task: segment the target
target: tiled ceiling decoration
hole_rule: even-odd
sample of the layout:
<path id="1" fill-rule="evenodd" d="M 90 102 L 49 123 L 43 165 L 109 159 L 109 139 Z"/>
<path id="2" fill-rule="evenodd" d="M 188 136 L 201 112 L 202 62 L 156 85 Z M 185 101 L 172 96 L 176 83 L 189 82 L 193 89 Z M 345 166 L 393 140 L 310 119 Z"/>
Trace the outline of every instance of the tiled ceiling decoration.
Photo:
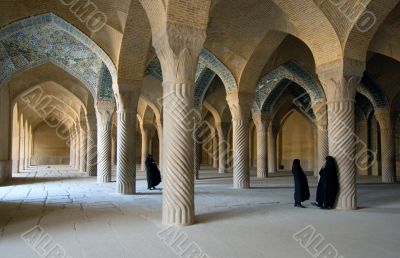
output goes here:
<path id="1" fill-rule="evenodd" d="M 112 87 L 113 79 L 116 78 L 116 70 L 114 65 L 107 55 L 89 38 L 77 29 L 52 13 L 47 13 L 15 22 L 7 26 L 0 30 L 0 85 L 14 74 L 45 63 L 51 62 L 67 71 L 84 83 L 95 98 L 105 100 L 112 99 L 113 95 Z"/>

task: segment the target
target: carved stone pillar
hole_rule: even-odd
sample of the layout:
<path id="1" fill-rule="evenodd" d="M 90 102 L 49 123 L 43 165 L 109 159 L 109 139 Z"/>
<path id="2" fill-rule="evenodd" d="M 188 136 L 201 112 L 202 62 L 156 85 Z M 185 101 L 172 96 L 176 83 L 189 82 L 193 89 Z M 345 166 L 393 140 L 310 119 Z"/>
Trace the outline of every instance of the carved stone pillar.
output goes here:
<path id="1" fill-rule="evenodd" d="M 212 140 L 212 164 L 213 168 L 218 168 L 219 159 L 218 158 L 219 153 L 218 148 L 218 138 L 217 133 L 214 133 Z"/>
<path id="2" fill-rule="evenodd" d="M 80 169 L 79 167 L 80 172 L 86 172 L 87 170 L 87 127 L 85 122 L 81 122 L 80 135 L 80 158 Z"/>
<path id="3" fill-rule="evenodd" d="M 136 135 L 137 107 L 140 94 L 140 90 L 142 85 L 142 81 L 125 81 L 123 82 L 119 81 L 119 93 L 116 94 L 117 104 L 118 125 L 117 126 L 117 181 L 117 192 L 123 194 L 132 194 L 136 192 L 136 147 L 136 140 L 135 142 Z"/>
<path id="4" fill-rule="evenodd" d="M 75 128 L 75 138 L 74 136 L 75 142 L 74 141 L 75 148 L 75 167 L 79 172 L 80 164 L 80 130 L 79 125 L 76 125 Z"/>
<path id="5" fill-rule="evenodd" d="M 240 96 L 237 92 L 233 92 L 227 95 L 227 101 L 232 114 L 233 134 L 233 174 L 234 188 L 239 188 L 243 189 L 250 188 L 249 156 L 249 122 L 251 113 L 250 110 L 250 106 L 253 100 L 253 95 L 247 94 L 240 94 Z"/>
<path id="6" fill-rule="evenodd" d="M 100 101 L 102 100 L 96 102 L 97 129 L 97 181 L 100 183 L 106 183 L 111 182 L 111 123 L 112 117 L 114 110 L 114 103 L 111 101 Z"/>
<path id="7" fill-rule="evenodd" d="M 26 169 L 28 168 L 29 152 L 29 125 L 27 120 L 25 121 L 24 132 L 25 137 L 24 146 L 24 169 Z"/>
<path id="8" fill-rule="evenodd" d="M 267 143 L 267 127 L 269 123 L 270 122 L 268 117 L 260 112 L 255 112 L 257 113 L 253 113 L 253 120 L 255 124 L 256 128 L 257 136 L 257 177 L 260 178 L 267 178 L 268 176 L 268 166 Z"/>
<path id="9" fill-rule="evenodd" d="M 95 115 L 92 114 L 87 116 L 88 123 L 87 138 L 87 168 L 88 176 L 97 176 L 97 128 L 96 124 L 97 124 Z"/>
<path id="10" fill-rule="evenodd" d="M 353 60 L 345 60 L 344 63 L 339 63 L 335 65 L 330 65 L 326 67 L 320 67 L 318 74 L 325 91 L 327 99 L 328 121 L 329 154 L 335 158 L 338 166 L 339 178 L 339 190 L 336 207 L 340 209 L 348 210 L 357 208 L 357 199 L 355 161 L 355 118 L 354 106 L 356 89 L 365 67 Z"/>
<path id="11" fill-rule="evenodd" d="M 157 133 L 159 141 L 159 169 L 162 174 L 163 168 L 163 131 L 162 124 L 161 120 L 157 120 L 156 123 Z"/>
<path id="12" fill-rule="evenodd" d="M 267 142 L 268 150 L 268 173 L 275 173 L 277 172 L 276 157 L 277 152 L 276 147 L 276 129 L 272 123 L 272 121 L 268 127 L 268 138 Z"/>
<path id="13" fill-rule="evenodd" d="M 356 134 L 358 137 L 360 142 L 357 144 L 356 149 L 357 156 L 356 160 L 356 164 L 357 174 L 359 175 L 368 176 L 368 169 L 369 165 L 368 156 L 369 149 L 368 148 L 368 123 L 367 119 L 364 114 L 361 114 L 361 110 L 359 115 L 358 113 L 358 119 L 356 119 Z"/>
<path id="14" fill-rule="evenodd" d="M 75 139 L 74 130 L 72 126 L 70 129 L 70 138 L 69 142 L 70 152 L 70 165 L 73 169 L 75 166 L 75 152 L 76 154 L 75 147 Z"/>
<path id="15" fill-rule="evenodd" d="M 145 171 L 146 168 L 145 163 L 146 159 L 150 152 L 149 149 L 149 141 L 151 130 L 151 125 L 149 124 L 143 124 L 144 122 L 141 125 L 141 134 L 142 138 L 141 151 L 141 170 L 144 171 Z"/>
<path id="16" fill-rule="evenodd" d="M 313 110 L 316 117 L 315 121 L 317 128 L 318 151 L 318 169 L 315 170 L 318 171 L 324 166 L 325 162 L 325 158 L 329 155 L 329 151 L 328 130 L 328 123 L 327 110 L 326 103 L 321 101 L 322 102 L 317 102 L 312 105 Z"/>
<path id="17" fill-rule="evenodd" d="M 201 165 L 201 154 L 202 150 L 201 139 L 199 134 L 201 129 L 201 110 L 196 110 L 195 119 L 194 121 L 195 125 L 194 124 L 195 131 L 193 132 L 194 144 L 194 171 L 195 179 L 200 179 L 199 174 L 200 169 Z"/>
<path id="18" fill-rule="evenodd" d="M 19 131 L 19 168 L 19 172 L 22 172 L 24 169 L 24 123 L 23 114 L 20 114 L 19 119 L 19 126 L 20 124 Z"/>
<path id="19" fill-rule="evenodd" d="M 391 120 L 390 111 L 387 109 L 376 109 L 375 115 L 377 119 L 380 126 L 381 140 L 381 148 L 382 170 L 382 183 L 392 183 L 396 182 L 395 161 L 395 141 L 392 123 Z"/>
<path id="20" fill-rule="evenodd" d="M 194 105 L 194 92 L 195 72 L 199 55 L 205 39 L 205 31 L 180 25 L 168 24 L 165 28 L 153 36 L 153 45 L 155 48 L 162 67 L 163 81 L 163 97 L 164 111 L 163 115 L 164 129 L 164 165 L 163 182 L 164 186 L 163 193 L 163 224 L 171 224 L 185 225 L 194 223 L 194 175 L 193 171 L 194 151 L 193 129 L 194 125 L 193 119 Z"/>
<path id="21" fill-rule="evenodd" d="M 229 144 L 227 140 L 227 136 L 230 124 L 226 123 L 219 122 L 217 123 L 216 124 L 216 128 L 218 133 L 219 145 L 218 151 L 219 151 L 218 157 L 219 159 L 219 173 L 224 174 L 222 173 L 227 173 L 228 150 L 228 148 Z"/>

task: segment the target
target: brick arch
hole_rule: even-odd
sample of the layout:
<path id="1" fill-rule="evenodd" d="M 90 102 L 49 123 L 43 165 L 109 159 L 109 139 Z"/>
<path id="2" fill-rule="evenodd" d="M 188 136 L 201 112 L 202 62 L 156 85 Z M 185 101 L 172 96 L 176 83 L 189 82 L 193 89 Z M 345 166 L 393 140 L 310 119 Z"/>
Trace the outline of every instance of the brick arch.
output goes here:
<path id="1" fill-rule="evenodd" d="M 112 99 L 113 95 L 112 85 L 116 80 L 117 74 L 115 66 L 107 54 L 88 37 L 80 31 L 64 20 L 52 13 L 46 13 L 15 22 L 0 29 L 0 64 L 2 68 L 0 75 L 0 84 L 2 84 L 13 75 L 45 63 L 51 62 L 73 75 L 84 83 L 95 99 Z"/>
<path id="2" fill-rule="evenodd" d="M 207 49 L 203 49 L 200 55 L 196 70 L 195 83 L 196 83 L 195 92 L 195 107 L 199 108 L 207 91 L 209 86 L 213 79 L 217 75 L 221 79 L 227 92 L 232 91 L 237 89 L 237 83 L 229 69 L 220 61 L 209 51 Z M 161 65 L 159 60 L 156 56 L 154 59 L 150 61 L 145 71 L 145 75 L 150 75 L 157 79 L 161 81 L 163 80 Z"/>
<path id="3" fill-rule="evenodd" d="M 201 53 L 199 59 L 199 63 L 203 65 L 211 70 L 217 74 L 221 79 L 227 91 L 227 92 L 237 90 L 238 88 L 237 83 L 232 73 L 213 53 L 208 50 L 204 48 Z"/>
<path id="4" fill-rule="evenodd" d="M 264 76 L 259 82 L 257 86 L 256 93 L 255 101 L 253 105 L 253 111 L 267 110 L 271 109 L 276 97 L 278 97 L 282 91 L 280 91 L 278 87 L 282 87 L 282 81 L 286 80 L 291 81 L 295 83 L 304 89 L 310 97 L 310 102 L 325 101 L 325 94 L 319 82 L 310 74 L 293 61 L 290 61 L 280 66 Z M 277 96 L 270 96 L 272 92 Z M 270 99 L 269 103 L 266 104 L 267 99 Z"/>
<path id="5" fill-rule="evenodd" d="M 359 17 L 351 24 L 351 28 L 345 40 L 344 45 L 344 57 L 355 60 L 366 61 L 368 49 L 373 38 L 375 34 L 391 11 L 394 9 L 399 2 L 398 0 L 388 0 L 383 4 L 382 2 L 370 0 L 363 4 L 363 8 L 360 13 Z M 371 20 L 370 24 L 366 21 Z M 366 23 L 364 27 L 361 24 Z"/>
<path id="6" fill-rule="evenodd" d="M 388 106 L 388 101 L 386 97 L 380 88 L 374 81 L 371 77 L 367 72 L 365 72 L 363 77 L 362 78 L 361 83 L 358 84 L 357 91 L 359 93 L 368 99 L 371 103 L 374 108 L 375 109 L 380 108 L 384 108 Z"/>

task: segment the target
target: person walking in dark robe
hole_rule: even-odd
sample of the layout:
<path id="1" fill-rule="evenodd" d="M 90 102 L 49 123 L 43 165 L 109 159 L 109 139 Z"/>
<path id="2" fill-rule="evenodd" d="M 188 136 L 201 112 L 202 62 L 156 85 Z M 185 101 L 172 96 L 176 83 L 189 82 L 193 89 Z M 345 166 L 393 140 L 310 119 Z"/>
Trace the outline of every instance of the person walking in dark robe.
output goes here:
<path id="1" fill-rule="evenodd" d="M 330 156 L 326 156 L 326 162 L 323 168 L 321 168 L 319 175 L 320 175 L 320 179 L 318 184 L 316 198 L 316 203 L 311 203 L 315 206 L 317 206 L 323 209 L 329 209 L 333 208 L 336 198 L 338 192 L 339 184 L 338 179 L 336 162 L 334 158 Z"/>
<path id="2" fill-rule="evenodd" d="M 292 173 L 294 177 L 295 189 L 294 195 L 295 205 L 293 206 L 297 207 L 306 208 L 300 203 L 309 199 L 310 195 L 307 177 L 306 176 L 302 168 L 301 169 L 300 160 L 298 159 L 293 160 Z"/>
<path id="3" fill-rule="evenodd" d="M 145 162 L 146 167 L 146 171 L 148 187 L 149 190 L 154 190 L 157 188 L 155 188 L 161 181 L 161 177 L 160 172 L 152 156 L 153 155 L 148 155 Z"/>

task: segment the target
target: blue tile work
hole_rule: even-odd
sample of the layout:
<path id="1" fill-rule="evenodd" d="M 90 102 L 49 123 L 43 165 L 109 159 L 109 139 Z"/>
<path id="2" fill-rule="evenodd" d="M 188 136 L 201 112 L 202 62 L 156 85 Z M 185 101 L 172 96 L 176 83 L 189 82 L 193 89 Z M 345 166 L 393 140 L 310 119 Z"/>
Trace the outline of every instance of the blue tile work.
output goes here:
<path id="1" fill-rule="evenodd" d="M 199 74 L 199 76 L 196 81 L 195 91 L 194 96 L 194 104 L 196 109 L 200 109 L 202 105 L 205 95 L 209 88 L 211 83 L 216 76 L 216 74 L 211 70 L 207 68 L 204 68 Z"/>
<path id="2" fill-rule="evenodd" d="M 227 67 L 220 61 L 211 52 L 204 48 L 201 53 L 199 59 L 199 63 L 202 64 L 207 67 L 211 70 L 215 72 L 221 79 L 227 91 L 227 92 L 235 90 L 239 89 L 238 88 L 236 81 L 233 75 Z"/>
<path id="3" fill-rule="evenodd" d="M 14 74 L 45 63 L 51 62 L 61 67 L 76 77 L 84 83 L 95 98 L 104 99 L 111 99 L 113 95 L 112 92 L 112 85 L 117 76 L 115 67 L 111 60 L 103 50 L 99 47 L 89 38 L 77 29 L 52 13 L 47 13 L 15 22 L 0 29 L 0 85 Z"/>
<path id="4" fill-rule="evenodd" d="M 163 80 L 162 73 L 161 65 L 159 59 L 156 57 L 149 63 L 145 71 L 145 76 L 150 75 L 157 79 L 157 80 L 161 81 Z"/>
<path id="5" fill-rule="evenodd" d="M 290 95 L 295 98 L 295 105 L 302 110 L 308 114 L 311 118 L 315 118 L 313 111 L 311 107 L 312 104 L 310 95 L 301 87 L 297 85 L 288 79 L 284 79 L 276 86 L 268 96 L 263 105 L 261 109 L 263 113 L 271 113 L 274 107 L 279 100 L 281 96 Z"/>
<path id="6" fill-rule="evenodd" d="M 316 79 L 310 74 L 293 61 L 288 61 L 290 62 L 285 63 L 264 76 L 259 82 L 256 89 L 256 93 L 255 102 L 253 105 L 253 112 L 261 110 L 268 97 L 269 101 L 274 101 L 274 98 L 269 97 L 276 87 L 284 80 L 289 80 L 295 83 L 300 86 L 308 93 L 310 97 L 312 102 L 320 100 L 325 100 L 325 94 L 322 87 Z M 275 97 L 281 96 L 278 90 Z M 271 104 L 268 104 L 267 107 L 271 107 Z"/>
<path id="7" fill-rule="evenodd" d="M 357 91 L 369 99 L 369 100 L 372 104 L 374 108 L 383 108 L 387 106 L 388 106 L 388 101 L 386 97 L 380 88 L 377 84 L 367 72 L 365 72 L 360 83 L 358 85 Z"/>

